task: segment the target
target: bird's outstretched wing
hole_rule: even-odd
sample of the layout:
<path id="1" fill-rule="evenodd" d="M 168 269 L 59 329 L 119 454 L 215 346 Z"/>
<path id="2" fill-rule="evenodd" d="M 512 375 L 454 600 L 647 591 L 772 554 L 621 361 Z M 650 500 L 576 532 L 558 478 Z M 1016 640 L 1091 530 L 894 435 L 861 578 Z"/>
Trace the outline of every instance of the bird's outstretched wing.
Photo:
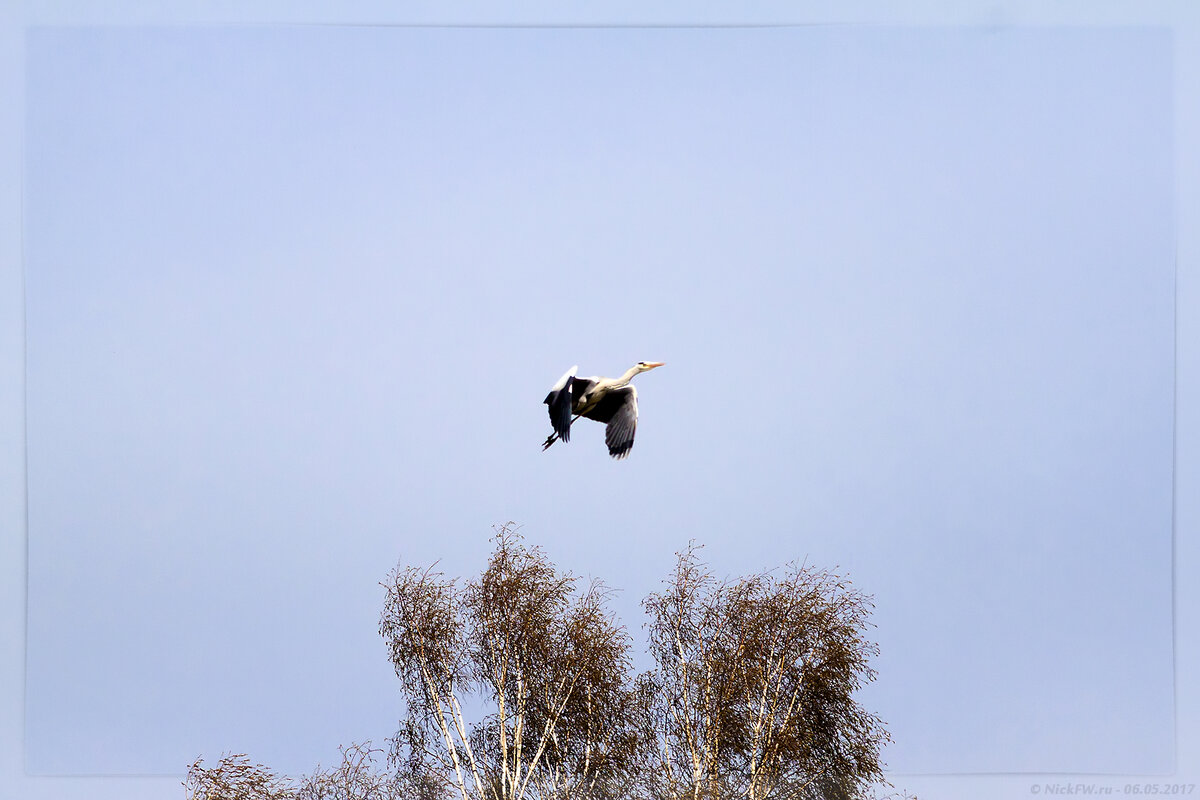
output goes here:
<path id="1" fill-rule="evenodd" d="M 571 388 L 574 412 L 578 410 L 579 402 L 582 397 L 595 386 L 599 379 L 595 377 L 585 378 L 573 377 L 571 380 Z"/>
<path id="2" fill-rule="evenodd" d="M 583 414 L 586 418 L 606 423 L 605 441 L 611 456 L 617 459 L 623 459 L 628 455 L 633 445 L 638 416 L 636 388 L 631 385 L 608 391 L 595 406 Z"/>
<path id="3" fill-rule="evenodd" d="M 564 442 L 569 442 L 572 413 L 574 376 L 579 366 L 572 366 L 551 388 L 544 401 L 548 406 L 549 417 L 555 434 Z"/>

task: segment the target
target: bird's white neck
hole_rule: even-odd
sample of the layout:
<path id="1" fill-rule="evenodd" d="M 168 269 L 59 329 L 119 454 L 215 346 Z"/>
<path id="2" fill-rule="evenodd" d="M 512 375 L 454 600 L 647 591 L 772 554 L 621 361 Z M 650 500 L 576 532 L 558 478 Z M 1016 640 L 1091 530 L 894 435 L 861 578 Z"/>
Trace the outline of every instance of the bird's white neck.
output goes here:
<path id="1" fill-rule="evenodd" d="M 636 365 L 627 371 L 621 376 L 617 378 L 601 378 L 589 391 L 585 397 L 592 398 L 596 398 L 612 390 L 621 388 L 628 385 L 635 376 L 641 372 Z"/>
<path id="2" fill-rule="evenodd" d="M 620 377 L 614 381 L 614 387 L 624 386 L 629 384 L 633 377 L 634 377 L 642 371 L 636 366 L 629 369 Z"/>

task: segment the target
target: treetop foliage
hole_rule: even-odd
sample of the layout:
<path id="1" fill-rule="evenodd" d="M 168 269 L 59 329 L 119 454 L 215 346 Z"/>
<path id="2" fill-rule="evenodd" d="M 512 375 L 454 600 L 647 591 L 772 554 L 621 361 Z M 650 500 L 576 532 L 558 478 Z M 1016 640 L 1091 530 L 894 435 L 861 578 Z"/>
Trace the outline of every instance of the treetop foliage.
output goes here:
<path id="1" fill-rule="evenodd" d="M 376 769 L 377 750 L 366 744 L 344 748 L 340 767 L 292 783 L 239 755 L 225 756 L 211 769 L 196 760 L 185 784 L 191 800 L 561 800 L 846 800 L 869 797 L 884 780 L 880 748 L 891 740 L 881 720 L 861 707 L 854 696 L 877 675 L 870 664 L 879 648 L 867 638 L 873 601 L 840 575 L 793 562 L 778 571 L 718 580 L 690 542 L 661 589 L 645 598 L 647 645 L 654 667 L 633 676 L 630 635 L 607 607 L 612 592 L 603 583 L 560 572 L 540 548 L 527 546 L 515 525 L 497 527 L 491 557 L 481 575 L 466 581 L 449 577 L 432 567 L 398 566 L 383 585 L 386 595 L 379 626 L 407 708 L 387 753 L 387 770 Z"/>

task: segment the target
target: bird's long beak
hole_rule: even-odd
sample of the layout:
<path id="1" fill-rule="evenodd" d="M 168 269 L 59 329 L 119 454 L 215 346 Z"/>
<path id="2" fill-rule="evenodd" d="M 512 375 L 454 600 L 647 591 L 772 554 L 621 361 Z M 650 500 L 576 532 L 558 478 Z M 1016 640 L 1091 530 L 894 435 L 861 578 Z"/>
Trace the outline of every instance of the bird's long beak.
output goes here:
<path id="1" fill-rule="evenodd" d="M 665 362 L 646 362 L 647 368 L 654 368 L 665 365 Z"/>

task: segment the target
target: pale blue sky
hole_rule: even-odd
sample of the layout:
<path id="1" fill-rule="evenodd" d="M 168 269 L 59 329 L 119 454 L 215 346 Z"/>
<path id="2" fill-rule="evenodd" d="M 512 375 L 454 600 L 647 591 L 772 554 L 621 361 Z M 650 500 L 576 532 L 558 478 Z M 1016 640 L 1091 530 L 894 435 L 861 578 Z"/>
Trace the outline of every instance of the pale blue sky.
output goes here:
<path id="1" fill-rule="evenodd" d="M 703 541 L 717 569 L 736 573 L 799 558 L 843 569 L 877 600 L 880 680 L 864 698 L 890 725 L 889 765 L 904 772 L 1155 772 L 1173 767 L 1171 572 L 1174 227 L 1170 37 L 1164 31 L 799 28 L 764 30 L 427 30 L 271 27 L 36 31 L 28 40 L 25 258 L 28 320 L 29 584 L 27 763 L 34 773 L 171 772 L 196 754 L 239 749 L 287 770 L 306 770 L 350 739 L 387 736 L 400 713 L 376 627 L 382 578 L 397 559 L 470 572 L 483 563 L 490 524 L 513 519 L 561 565 L 622 589 L 618 606 L 637 637 L 637 606 L 690 536 Z M 639 358 L 668 362 L 639 380 L 643 416 L 632 458 L 616 464 L 604 456 L 599 426 L 544 454 L 544 389 L 572 362 L 584 373 L 617 374 Z"/>

